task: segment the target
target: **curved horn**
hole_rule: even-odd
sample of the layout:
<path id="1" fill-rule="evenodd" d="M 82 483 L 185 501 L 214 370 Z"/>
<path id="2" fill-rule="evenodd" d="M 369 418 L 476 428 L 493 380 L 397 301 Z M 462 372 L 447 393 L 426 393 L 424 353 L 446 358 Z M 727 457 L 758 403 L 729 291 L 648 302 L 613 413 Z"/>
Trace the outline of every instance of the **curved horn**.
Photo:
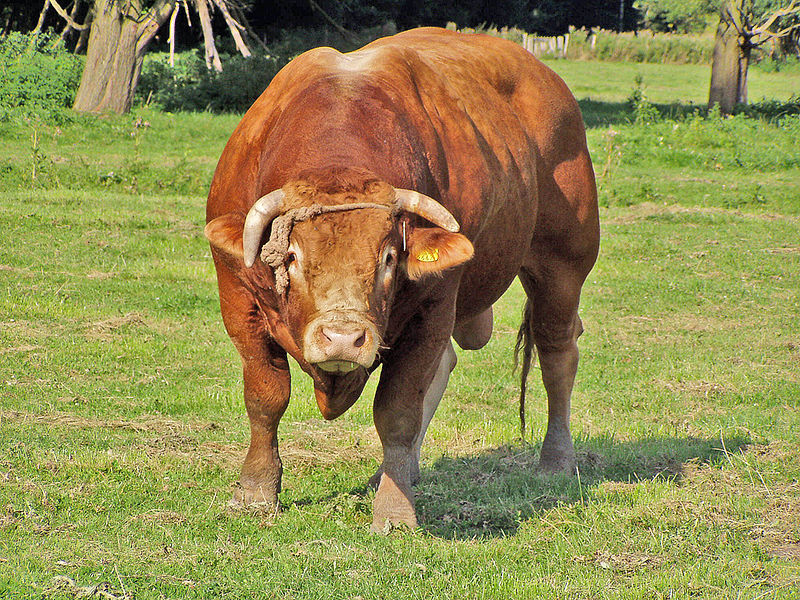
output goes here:
<path id="1" fill-rule="evenodd" d="M 425 195 L 413 190 L 395 188 L 396 196 L 395 202 L 399 207 L 408 212 L 414 213 L 422 217 L 440 227 L 454 233 L 459 231 L 460 227 L 458 223 L 450 212 L 435 200 Z"/>
<path id="2" fill-rule="evenodd" d="M 247 267 L 252 267 L 258 254 L 261 239 L 264 232 L 274 218 L 283 212 L 283 201 L 286 193 L 281 189 L 273 191 L 257 200 L 248 213 L 245 220 L 242 237 L 244 262 Z"/>

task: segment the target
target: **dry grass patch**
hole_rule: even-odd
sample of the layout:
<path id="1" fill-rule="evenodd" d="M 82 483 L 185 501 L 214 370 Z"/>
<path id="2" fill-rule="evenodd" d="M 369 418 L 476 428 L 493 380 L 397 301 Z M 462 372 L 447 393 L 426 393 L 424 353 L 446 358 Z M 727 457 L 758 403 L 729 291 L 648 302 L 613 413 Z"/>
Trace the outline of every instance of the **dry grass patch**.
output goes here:
<path id="1" fill-rule="evenodd" d="M 93 340 L 108 341 L 114 339 L 115 335 L 125 328 L 130 327 L 144 327 L 149 328 L 143 317 L 138 312 L 129 312 L 124 315 L 90 323 L 86 325 L 86 337 Z"/>
<path id="2" fill-rule="evenodd" d="M 59 427 L 83 429 L 90 428 L 101 428 L 127 430 L 154 433 L 168 433 L 173 434 L 177 432 L 210 430 L 219 429 L 218 425 L 212 422 L 195 422 L 179 421 L 156 415 L 144 416 L 136 420 L 120 419 L 100 419 L 59 412 L 51 412 L 43 414 L 35 414 L 26 412 L 9 410 L 0 410 L 0 423 L 7 421 L 15 423 L 30 423 L 52 427 Z"/>
<path id="3" fill-rule="evenodd" d="M 658 568 L 665 562 L 665 558 L 661 556 L 640 552 L 625 552 L 616 554 L 601 550 L 589 556 L 580 556 L 575 558 L 575 562 L 593 564 L 603 569 L 625 574 L 629 574 Z"/>
<path id="4" fill-rule="evenodd" d="M 382 458 L 380 442 L 374 426 L 359 428 L 339 421 L 327 422 L 311 419 L 306 421 L 291 423 L 290 431 L 280 437 L 279 448 L 284 467 L 300 472 L 317 467 L 328 467 L 341 463 L 351 463 L 355 461 L 372 460 L 379 464 Z"/>
<path id="5" fill-rule="evenodd" d="M 668 215 L 672 216 L 683 215 L 698 215 L 728 216 L 746 220 L 773 221 L 781 221 L 793 223 L 800 223 L 800 217 L 773 213 L 757 213 L 745 212 L 741 210 L 716 207 L 688 206 L 673 204 L 659 204 L 652 202 L 644 202 L 625 208 L 624 213 L 605 220 L 607 223 L 623 225 L 632 224 L 649 218 Z"/>

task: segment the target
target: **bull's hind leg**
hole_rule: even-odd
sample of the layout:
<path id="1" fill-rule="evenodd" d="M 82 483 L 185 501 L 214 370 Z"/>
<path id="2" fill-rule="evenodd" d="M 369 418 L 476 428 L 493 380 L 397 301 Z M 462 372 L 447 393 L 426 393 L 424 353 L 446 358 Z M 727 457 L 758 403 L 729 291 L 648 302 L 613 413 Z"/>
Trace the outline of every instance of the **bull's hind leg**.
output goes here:
<path id="1" fill-rule="evenodd" d="M 419 479 L 419 463 L 421 455 L 421 448 L 428 428 L 442 398 L 448 384 L 449 378 L 457 363 L 457 358 L 451 341 L 445 348 L 435 375 L 426 392 L 423 403 L 423 411 L 421 428 L 414 442 L 416 461 L 412 466 L 412 482 L 416 483 Z M 493 318 L 492 307 L 470 320 L 454 325 L 453 337 L 462 349 L 476 350 L 481 348 L 489 341 L 492 332 Z"/>
<path id="2" fill-rule="evenodd" d="M 548 422 L 540 459 L 540 469 L 547 473 L 564 472 L 575 472 L 575 453 L 569 427 L 571 394 L 577 370 L 579 356 L 577 344 L 577 339 L 583 331 L 578 312 L 578 305 L 583 276 L 574 273 L 568 265 L 554 259 L 547 267 L 538 269 L 539 277 L 523 268 L 520 277 L 532 306 L 532 311 L 526 311 L 527 325 L 535 343 L 548 402 Z"/>
<path id="3" fill-rule="evenodd" d="M 414 441 L 414 452 L 416 460 L 412 466 L 411 479 L 413 484 L 420 479 L 420 471 L 419 464 L 421 456 L 421 449 L 427 430 L 446 389 L 450 375 L 457 362 L 457 358 L 452 343 L 448 343 L 442 356 L 436 373 L 424 396 L 422 420 L 420 430 Z"/>

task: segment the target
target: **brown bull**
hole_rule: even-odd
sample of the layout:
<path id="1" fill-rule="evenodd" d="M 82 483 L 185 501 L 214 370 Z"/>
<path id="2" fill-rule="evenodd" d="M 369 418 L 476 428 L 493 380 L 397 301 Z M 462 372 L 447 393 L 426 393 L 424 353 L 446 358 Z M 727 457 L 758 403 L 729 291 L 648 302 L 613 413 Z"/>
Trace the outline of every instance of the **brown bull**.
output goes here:
<path id="1" fill-rule="evenodd" d="M 355 402 L 372 370 L 383 365 L 373 407 L 375 424 L 383 446 L 383 463 L 374 504 L 373 529 L 382 529 L 387 522 L 416 525 L 412 486 L 419 476 L 419 448 L 456 361 L 451 336 L 465 350 L 486 345 L 492 331 L 492 305 L 518 275 L 529 299 L 520 333 L 528 354 L 535 342 L 548 399 L 548 426 L 542 449 L 541 468 L 549 472 L 574 469 L 574 451 L 569 428 L 570 397 L 578 362 L 577 338 L 582 330 L 578 312 L 580 289 L 597 256 L 599 233 L 595 182 L 578 105 L 561 79 L 520 47 L 500 39 L 421 28 L 377 41 L 349 55 L 325 47 L 305 53 L 284 68 L 241 120 L 219 161 L 208 199 L 206 232 L 216 264 L 223 321 L 243 360 L 245 402 L 251 425 L 251 444 L 243 466 L 237 498 L 242 502 L 277 502 L 282 470 L 276 433 L 290 396 L 289 354 L 313 378 L 317 403 L 325 419 L 335 419 Z"/>

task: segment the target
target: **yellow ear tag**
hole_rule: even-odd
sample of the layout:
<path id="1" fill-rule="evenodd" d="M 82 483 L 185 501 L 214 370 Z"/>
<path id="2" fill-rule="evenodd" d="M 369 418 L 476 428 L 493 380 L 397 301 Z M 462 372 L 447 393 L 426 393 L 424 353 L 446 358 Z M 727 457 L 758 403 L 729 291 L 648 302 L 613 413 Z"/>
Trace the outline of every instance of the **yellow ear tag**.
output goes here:
<path id="1" fill-rule="evenodd" d="M 416 257 L 418 261 L 423 262 L 436 262 L 439 257 L 439 251 L 436 247 L 432 249 L 426 249 L 420 252 Z"/>

